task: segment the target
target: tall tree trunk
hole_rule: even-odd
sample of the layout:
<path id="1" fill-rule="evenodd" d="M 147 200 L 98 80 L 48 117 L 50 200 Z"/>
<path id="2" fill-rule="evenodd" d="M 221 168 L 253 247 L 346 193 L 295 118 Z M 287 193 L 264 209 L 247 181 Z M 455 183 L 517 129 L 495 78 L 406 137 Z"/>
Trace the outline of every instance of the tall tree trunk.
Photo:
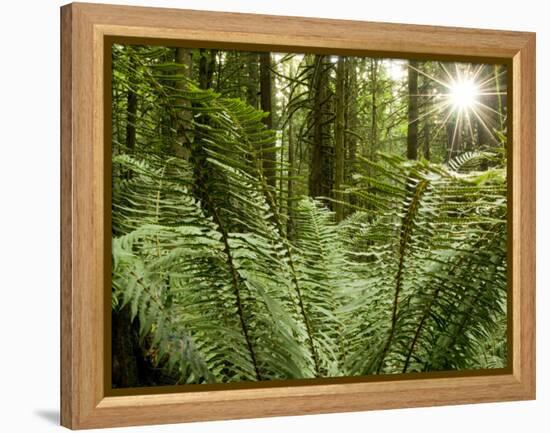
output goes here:
<path id="1" fill-rule="evenodd" d="M 327 130 L 328 124 L 327 114 L 330 95 L 328 87 L 328 69 L 326 56 L 316 55 L 313 75 L 311 84 L 314 94 L 313 111 L 311 120 L 313 123 L 311 141 L 311 160 L 309 176 L 309 195 L 312 197 L 329 196 L 331 192 L 330 164 L 330 154 L 328 149 L 329 145 L 327 138 L 328 134 Z M 328 203 L 329 208 L 332 205 Z"/>
<path id="2" fill-rule="evenodd" d="M 195 128 L 193 144 L 192 143 L 190 158 L 193 168 L 194 176 L 196 180 L 193 185 L 195 197 L 205 206 L 207 195 L 205 190 L 205 186 L 210 173 L 206 169 L 206 160 L 207 156 L 201 142 L 203 133 L 200 128 Z M 216 66 L 216 50 L 210 50 L 200 49 L 199 68 L 199 87 L 203 89 L 207 89 L 211 88 L 212 84 L 214 70 Z M 207 125 L 210 121 L 208 113 L 204 113 L 196 118 L 196 123 L 203 125 Z"/>
<path id="3" fill-rule="evenodd" d="M 112 330 L 111 334 L 112 342 L 112 385 L 115 387 L 136 387 L 139 383 L 138 368 L 138 364 L 136 356 L 136 351 L 139 347 L 134 327 L 130 319 L 130 307 L 126 305 L 123 309 L 112 311 Z"/>
<path id="4" fill-rule="evenodd" d="M 279 159 L 279 165 L 278 163 L 279 171 L 278 175 L 279 181 L 278 203 L 279 205 L 279 215 L 283 215 L 284 211 L 284 207 L 286 204 L 286 200 L 284 196 L 284 169 L 283 171 L 284 163 L 284 150 L 285 144 L 284 129 L 283 127 L 280 152 Z M 287 132 L 288 134 L 288 127 Z"/>
<path id="5" fill-rule="evenodd" d="M 336 221 L 338 222 L 342 220 L 344 210 L 342 188 L 344 181 L 344 151 L 345 153 L 344 136 L 345 118 L 344 81 L 346 69 L 345 58 L 340 56 L 338 60 L 336 72 L 336 88 L 335 92 L 336 104 L 335 134 L 334 171 L 334 197 L 335 201 L 334 206 Z"/>
<path id="6" fill-rule="evenodd" d="M 212 49 L 210 50 L 200 49 L 199 72 L 199 87 L 203 89 L 208 89 L 212 87 L 213 80 L 213 76 L 216 66 L 216 57 L 217 51 Z"/>
<path id="7" fill-rule="evenodd" d="M 370 83 L 371 108 L 370 129 L 370 142 L 363 143 L 361 151 L 361 155 L 372 161 L 376 160 L 376 152 L 378 148 L 378 74 L 379 62 L 377 59 L 371 58 L 369 63 L 370 63 L 369 75 Z M 366 168 L 367 177 L 371 179 L 373 175 L 373 170 L 369 163 Z M 372 204 L 367 202 L 363 205 L 368 209 L 372 208 Z M 374 188 L 370 179 L 368 182 L 368 189 Z"/>
<path id="8" fill-rule="evenodd" d="M 260 53 L 260 101 L 261 109 L 269 114 L 264 119 L 264 123 L 267 128 L 272 129 L 273 127 L 273 115 L 272 92 L 271 61 L 271 56 L 270 52 Z M 276 182 L 275 166 L 276 164 L 276 153 L 274 149 L 274 143 L 267 143 L 262 150 L 262 162 L 263 172 L 269 185 L 275 188 Z"/>
<path id="9" fill-rule="evenodd" d="M 137 96 L 133 89 L 129 89 L 127 95 L 127 111 L 126 134 L 126 146 L 129 153 L 132 153 L 135 147 L 136 143 L 136 130 L 135 126 L 137 110 Z M 130 68 L 132 72 L 135 67 L 135 63 L 132 57 L 129 58 Z M 134 81 L 130 78 L 130 82 Z"/>
<path id="10" fill-rule="evenodd" d="M 345 163 L 345 179 L 347 183 L 352 183 L 352 174 L 356 169 L 356 163 L 358 143 L 358 130 L 359 126 L 357 97 L 358 93 L 357 83 L 358 67 L 362 68 L 363 59 L 359 60 L 359 65 L 355 57 L 347 57 L 348 64 L 347 71 L 346 100 L 346 107 L 347 113 L 346 118 L 345 135 L 346 153 L 347 163 Z M 356 204 L 356 199 L 355 194 L 351 194 L 348 198 L 350 204 Z"/>
<path id="11" fill-rule="evenodd" d="M 138 364 L 136 356 L 136 352 L 139 348 L 139 344 L 135 336 L 137 331 L 136 323 L 131 320 L 129 305 L 120 309 L 112 309 L 111 314 L 112 375 L 111 380 L 113 387 L 131 387 L 139 385 L 138 368 Z M 134 151 L 136 144 L 136 131 L 135 124 L 137 113 L 137 95 L 132 89 L 128 89 L 127 98 L 126 146 L 129 153 Z M 131 71 L 135 68 L 135 64 L 131 56 L 129 59 Z M 130 178 L 133 173 L 127 172 L 125 177 Z"/>
<path id="12" fill-rule="evenodd" d="M 292 228 L 293 208 L 293 204 L 292 200 L 293 196 L 293 190 L 294 164 L 294 151 L 293 128 L 292 121 L 293 123 L 292 115 L 290 115 L 288 121 L 288 167 L 287 190 L 287 211 L 288 215 L 287 224 L 287 236 L 290 240 L 292 237 Z"/>
<path id="13" fill-rule="evenodd" d="M 177 104 L 181 107 L 179 111 L 179 119 L 175 119 L 177 126 L 177 141 L 172 143 L 172 151 L 174 155 L 186 160 L 190 158 L 191 142 L 187 135 L 186 128 L 190 126 L 192 119 L 191 104 L 189 100 L 184 98 L 180 98 Z M 192 50 L 184 48 L 176 48 L 175 55 L 175 59 L 176 63 L 181 64 L 182 68 L 181 74 L 185 77 L 190 78 L 192 77 L 192 68 L 193 64 L 192 55 Z M 181 92 L 185 91 L 187 83 L 186 80 L 177 80 L 174 87 Z"/>
<path id="14" fill-rule="evenodd" d="M 430 142 L 431 120 L 431 116 L 427 113 L 429 113 L 430 101 L 432 100 L 432 96 L 430 93 L 432 88 L 431 83 L 432 80 L 425 76 L 421 77 L 423 82 L 421 93 L 424 95 L 423 100 L 423 125 L 422 130 L 423 144 L 422 148 L 424 158 L 429 161 L 431 156 Z M 426 64 L 425 63 L 422 69 L 424 73 L 428 73 Z"/>
<path id="15" fill-rule="evenodd" d="M 350 172 L 355 163 L 357 152 L 357 137 L 358 121 L 357 98 L 357 82 L 356 59 L 352 57 L 346 59 L 348 63 L 347 72 L 348 77 L 346 89 L 346 107 L 348 111 L 348 115 L 346 117 L 346 133 L 347 155 L 347 159 L 349 160 Z"/>
<path id="16" fill-rule="evenodd" d="M 372 160 L 374 159 L 374 155 L 377 147 L 378 137 L 377 113 L 378 109 L 377 103 L 378 85 L 378 69 L 379 65 L 377 59 L 371 59 L 370 77 L 371 81 L 371 132 L 371 139 L 370 148 L 368 153 L 368 157 Z"/>
<path id="17" fill-rule="evenodd" d="M 407 150 L 407 159 L 417 159 L 418 139 L 418 75 L 417 68 L 418 66 L 416 61 L 409 61 L 408 76 L 408 93 L 409 97 L 408 110 Z"/>
<path id="18" fill-rule="evenodd" d="M 259 61 L 258 54 L 252 52 L 248 53 L 247 72 L 248 77 L 247 88 L 247 103 L 255 108 L 259 108 L 258 100 L 259 88 Z"/>

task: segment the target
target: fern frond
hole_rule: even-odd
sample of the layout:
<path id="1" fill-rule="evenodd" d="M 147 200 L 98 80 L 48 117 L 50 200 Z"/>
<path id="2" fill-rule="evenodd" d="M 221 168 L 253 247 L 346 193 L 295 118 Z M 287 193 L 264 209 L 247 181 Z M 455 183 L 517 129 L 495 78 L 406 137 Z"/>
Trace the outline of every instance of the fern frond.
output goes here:
<path id="1" fill-rule="evenodd" d="M 276 203 L 275 190 L 263 175 L 263 152 L 275 149 L 275 133 L 263 126 L 264 113 L 242 102 L 199 87 L 182 72 L 182 66 L 169 60 L 168 48 L 114 47 L 114 88 L 135 93 L 142 117 L 113 123 L 113 307 L 129 306 L 132 318 L 139 321 L 141 336 L 149 341 L 151 360 L 178 375 L 180 383 L 229 382 L 472 368 L 505 364 L 506 344 L 496 344 L 505 335 L 506 279 L 506 170 L 494 167 L 503 156 L 482 152 L 461 155 L 446 166 L 383 154 L 375 161 L 359 158 L 349 185 L 342 190 L 355 212 L 336 225 L 331 212 L 316 200 L 305 198 L 292 203 L 292 239 L 287 234 L 287 216 Z M 289 104 L 304 117 L 299 139 L 307 143 L 311 96 L 297 85 L 297 94 Z M 321 68 L 309 59 L 297 83 L 312 81 Z M 125 144 L 119 123 L 135 127 L 135 144 Z"/>
<path id="2" fill-rule="evenodd" d="M 343 310 L 359 318 L 348 328 L 351 353 L 348 359 L 348 367 L 353 374 L 366 374 L 471 368 L 471 354 L 503 314 L 506 297 L 506 189 L 505 178 L 500 170 L 494 169 L 481 173 L 461 174 L 424 162 L 410 162 L 382 155 L 382 160 L 391 170 L 386 189 L 370 183 L 365 175 L 365 188 L 371 191 L 366 207 L 378 209 L 375 218 L 369 212 L 355 214 L 351 220 L 343 223 L 342 235 L 350 257 L 365 264 L 354 269 L 365 282 L 365 287 L 356 294 L 358 301 L 353 301 Z M 379 197 L 388 198 L 382 207 Z"/>
<path id="3" fill-rule="evenodd" d="M 304 198 L 296 205 L 294 220 L 296 232 L 295 247 L 298 254 L 297 272 L 302 292 L 304 307 L 307 313 L 308 323 L 320 360 L 321 372 L 323 376 L 334 376 L 343 375 L 343 362 L 346 350 L 344 338 L 344 325 L 337 313 L 352 282 L 352 277 L 347 271 L 348 264 L 345 259 L 343 247 L 338 236 L 338 228 L 334 220 L 334 215 L 322 203 L 310 198 Z"/>
<path id="4" fill-rule="evenodd" d="M 264 143 L 273 140 L 273 132 L 266 129 L 261 122 L 263 114 L 236 100 L 222 98 L 214 92 L 201 90 L 188 81 L 184 91 L 167 92 L 165 85 L 154 102 L 162 107 L 184 99 L 194 114 L 191 118 L 177 117 L 183 128 L 194 130 L 188 161 L 175 157 L 162 161 L 159 151 L 153 148 L 136 160 L 126 156 L 114 159 L 122 174 L 130 172 L 131 176 L 115 178 L 116 204 L 113 219 L 114 233 L 126 233 L 132 230 L 143 230 L 143 225 L 153 223 L 172 230 L 159 233 L 154 240 L 160 245 L 161 254 L 159 258 L 167 275 L 182 274 L 181 278 L 189 278 L 181 268 L 172 270 L 168 265 L 174 254 L 181 254 L 180 250 L 168 251 L 170 237 L 177 236 L 172 227 L 195 225 L 189 215 L 180 208 L 178 202 L 186 195 L 196 200 L 204 218 L 215 226 L 210 228 L 217 233 L 223 272 L 218 269 L 221 263 L 215 261 L 216 271 L 205 267 L 203 274 L 216 275 L 217 281 L 211 281 L 212 287 L 217 287 L 217 297 L 231 299 L 234 310 L 226 308 L 225 314 L 231 314 L 237 321 L 237 327 L 243 341 L 234 344 L 235 350 L 243 350 L 253 368 L 253 374 L 246 368 L 246 380 L 280 379 L 313 376 L 315 368 L 311 350 L 307 351 L 307 331 L 299 311 L 294 275 L 288 246 L 282 238 L 269 203 L 269 191 L 258 173 L 260 162 L 257 153 Z M 149 88 L 159 87 L 159 79 L 142 63 L 143 80 L 149 80 Z M 233 372 L 220 376 L 225 380 L 244 380 L 242 375 Z M 210 327 L 225 326 L 213 321 Z M 212 259 L 203 264 L 212 265 Z M 219 366 L 209 364 L 214 370 Z"/>

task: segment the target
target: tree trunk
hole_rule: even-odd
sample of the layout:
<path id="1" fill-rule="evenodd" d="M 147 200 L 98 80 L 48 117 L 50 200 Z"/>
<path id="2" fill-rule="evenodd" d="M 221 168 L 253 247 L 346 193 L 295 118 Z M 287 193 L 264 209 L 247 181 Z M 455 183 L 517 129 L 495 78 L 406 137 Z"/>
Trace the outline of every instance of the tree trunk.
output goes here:
<path id="1" fill-rule="evenodd" d="M 259 61 L 257 53 L 248 53 L 247 72 L 248 77 L 247 88 L 247 103 L 256 109 L 259 108 L 258 102 L 259 88 Z"/>
<path id="2" fill-rule="evenodd" d="M 311 161 L 309 177 L 309 195 L 312 197 L 329 196 L 331 192 L 330 164 L 330 155 L 328 150 L 329 144 L 327 138 L 329 134 L 326 130 L 329 122 L 326 114 L 330 96 L 328 86 L 328 68 L 326 62 L 326 56 L 316 55 L 313 75 L 312 80 L 312 87 L 314 94 L 314 98 L 313 111 L 311 120 L 313 123 L 311 141 Z M 329 208 L 332 205 L 328 203 Z"/>
<path id="3" fill-rule="evenodd" d="M 126 146 L 129 153 L 132 153 L 135 147 L 136 143 L 136 130 L 135 126 L 137 110 L 137 96 L 135 92 L 131 89 L 129 89 L 127 95 L 127 111 L 126 134 Z M 132 71 L 135 67 L 135 64 L 131 56 L 129 59 L 130 64 L 130 68 Z M 133 73 L 129 76 L 132 77 Z"/>
<path id="4" fill-rule="evenodd" d="M 272 122 L 272 91 L 271 68 L 271 55 L 268 51 L 260 54 L 260 79 L 261 109 L 269 114 L 264 118 L 264 122 L 267 127 L 271 129 L 273 125 Z"/>
<path id="5" fill-rule="evenodd" d="M 350 172 L 355 162 L 357 154 L 357 138 L 358 120 L 357 97 L 357 80 L 356 59 L 352 57 L 346 59 L 348 63 L 347 72 L 348 77 L 346 89 L 346 107 L 348 111 L 348 115 L 346 117 L 346 137 L 345 141 L 347 145 L 347 159 L 349 160 Z"/>
<path id="6" fill-rule="evenodd" d="M 293 196 L 293 187 L 294 165 L 294 149 L 292 117 L 291 115 L 288 120 L 288 166 L 287 189 L 287 211 L 288 215 L 287 226 L 287 237 L 291 240 L 292 232 L 293 204 L 292 200 Z"/>
<path id="7" fill-rule="evenodd" d="M 271 56 L 270 52 L 260 53 L 260 99 L 261 109 L 268 114 L 263 120 L 266 127 L 272 130 L 273 126 L 272 84 L 271 69 Z M 262 162 L 263 172 L 268 184 L 275 189 L 276 181 L 275 167 L 276 163 L 276 153 L 274 149 L 274 143 L 267 143 L 262 150 Z"/>
<path id="8" fill-rule="evenodd" d="M 347 69 L 346 102 L 346 107 L 347 113 L 346 117 L 345 136 L 346 154 L 347 161 L 344 166 L 345 170 L 345 179 L 347 183 L 352 183 L 352 173 L 356 171 L 356 162 L 358 142 L 358 132 L 359 127 L 357 98 L 358 92 L 357 84 L 358 66 L 362 68 L 362 63 L 358 64 L 356 58 L 352 57 L 347 58 L 348 65 Z M 352 205 L 356 204 L 356 198 L 354 193 L 347 198 Z M 363 58 L 360 62 L 364 62 Z"/>
<path id="9" fill-rule="evenodd" d="M 195 179 L 193 187 L 195 197 L 205 206 L 206 200 L 206 194 L 205 187 L 208 183 L 209 172 L 205 169 L 207 156 L 202 144 L 202 133 L 201 128 L 195 128 L 193 144 L 191 147 L 190 159 Z M 214 70 L 216 66 L 216 50 L 210 50 L 200 49 L 199 70 L 199 87 L 203 89 L 207 89 L 211 88 L 212 84 Z M 208 113 L 204 113 L 196 118 L 195 123 L 203 125 L 207 125 L 210 121 Z"/>
<path id="10" fill-rule="evenodd" d="M 199 87 L 203 89 L 208 89 L 212 87 L 213 77 L 216 65 L 216 55 L 217 51 L 212 49 L 210 50 L 200 49 L 199 74 Z"/>
<path id="11" fill-rule="evenodd" d="M 370 77 L 371 83 L 371 141 L 368 156 L 373 161 L 377 145 L 378 140 L 377 111 L 378 110 L 377 103 L 378 79 L 378 59 L 371 59 Z"/>
<path id="12" fill-rule="evenodd" d="M 340 56 L 338 60 L 336 74 L 336 88 L 335 92 L 336 104 L 335 135 L 334 172 L 334 188 L 333 192 L 335 201 L 334 206 L 335 214 L 337 222 L 342 221 L 344 209 L 343 202 L 343 194 L 341 190 L 344 182 L 344 153 L 345 149 L 344 144 L 344 126 L 345 118 L 344 113 L 345 109 L 344 92 L 344 80 L 346 69 L 345 58 Z"/>
<path id="13" fill-rule="evenodd" d="M 144 337 L 140 343 L 139 330 L 139 321 L 138 317 L 131 322 L 130 307 L 127 305 L 119 310 L 112 310 L 112 375 L 111 380 L 113 388 L 121 388 L 151 386 L 172 385 L 179 380 L 177 372 L 170 371 L 164 368 L 164 361 L 155 367 L 148 355 L 151 337 Z"/>
<path id="14" fill-rule="evenodd" d="M 417 159 L 418 139 L 418 73 L 416 69 L 418 67 L 417 62 L 412 60 L 409 62 L 408 75 L 408 93 L 409 97 L 408 110 L 408 120 L 407 143 L 407 159 Z"/>
<path id="15" fill-rule="evenodd" d="M 138 366 L 136 350 L 140 347 L 136 335 L 135 325 L 131 323 L 129 305 L 119 310 L 112 310 L 112 330 L 111 334 L 112 348 L 112 386 L 117 388 L 132 387 L 139 385 Z"/>
<path id="16" fill-rule="evenodd" d="M 409 63 L 408 73 L 409 77 L 408 81 L 409 93 L 408 125 L 407 132 L 407 158 L 416 160 L 418 152 L 418 71 L 415 69 L 419 67 L 416 61 L 412 60 Z"/>
<path id="17" fill-rule="evenodd" d="M 281 146 L 279 158 L 279 162 L 278 166 L 279 170 L 278 176 L 279 180 L 278 205 L 279 205 L 279 215 L 283 215 L 284 211 L 284 207 L 286 204 L 286 199 L 284 196 L 284 169 L 283 171 L 284 163 L 284 149 L 285 145 L 284 132 L 284 127 L 283 129 L 283 133 L 281 141 Z M 287 131 L 288 133 L 288 128 Z"/>
<path id="18" fill-rule="evenodd" d="M 191 104 L 189 100 L 182 97 L 177 103 L 183 108 L 179 108 L 179 119 L 175 119 L 177 126 L 177 141 L 172 143 L 172 151 L 174 155 L 186 160 L 190 158 L 191 142 L 187 135 L 186 130 L 191 124 L 192 119 Z M 175 61 L 183 66 L 181 73 L 186 77 L 191 78 L 193 62 L 192 57 L 192 50 L 183 48 L 177 48 L 175 54 Z M 177 80 L 175 84 L 176 89 L 181 92 L 185 91 L 187 84 L 185 80 Z"/>
<path id="19" fill-rule="evenodd" d="M 112 310 L 111 321 L 112 366 L 112 375 L 111 380 L 114 387 L 129 387 L 138 385 L 138 373 L 137 360 L 135 356 L 136 349 L 139 345 L 134 337 L 135 333 L 134 325 L 130 318 L 129 308 L 127 307 L 117 310 Z M 127 118 L 125 143 L 129 153 L 133 152 L 136 145 L 136 132 L 135 123 L 137 115 L 137 94 L 130 88 L 127 94 L 127 109 L 126 114 Z M 135 68 L 135 63 L 130 55 L 129 62 L 131 71 Z M 133 173 L 127 172 L 125 177 L 130 178 Z"/>
<path id="20" fill-rule="evenodd" d="M 422 110 L 422 116 L 423 120 L 422 125 L 422 151 L 424 159 L 429 161 L 431 156 L 430 141 L 431 126 L 430 105 L 430 101 L 432 101 L 433 96 L 431 93 L 432 88 L 431 84 L 432 80 L 425 75 L 422 75 L 422 81 L 421 92 L 423 96 L 422 99 L 422 107 L 419 107 L 419 111 Z M 425 64 L 421 67 L 418 68 L 424 72 L 424 73 L 429 74 L 428 66 Z"/>

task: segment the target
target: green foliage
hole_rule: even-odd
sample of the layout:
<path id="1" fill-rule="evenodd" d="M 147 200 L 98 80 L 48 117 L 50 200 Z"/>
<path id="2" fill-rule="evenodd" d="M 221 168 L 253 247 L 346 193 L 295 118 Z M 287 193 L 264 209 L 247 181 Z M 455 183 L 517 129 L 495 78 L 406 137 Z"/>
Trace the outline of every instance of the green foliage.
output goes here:
<path id="1" fill-rule="evenodd" d="M 179 383 L 208 383 L 499 367 L 506 364 L 505 323 L 506 291 L 506 171 L 494 165 L 493 153 L 464 154 L 446 166 L 409 160 L 383 153 L 376 161 L 362 159 L 355 162 L 359 170 L 344 191 L 350 215 L 338 224 L 325 203 L 301 196 L 288 216 L 276 203 L 276 191 L 263 177 L 261 150 L 275 143 L 275 134 L 261 123 L 266 114 L 237 99 L 227 98 L 211 90 L 201 89 L 181 71 L 182 66 L 170 61 L 166 49 L 114 49 L 113 89 L 137 94 L 141 115 L 136 124 L 136 146 L 128 148 L 118 121 L 113 124 L 113 308 L 130 305 L 132 318 L 139 321 L 141 337 L 150 341 L 150 359 L 179 378 Z M 292 218 L 292 236 L 288 236 L 287 221 Z"/>
<path id="2" fill-rule="evenodd" d="M 303 299 L 315 345 L 320 360 L 321 372 L 323 376 L 337 376 L 343 373 L 343 360 L 345 352 L 345 342 L 342 338 L 344 325 L 337 312 L 344 300 L 344 293 L 352 289 L 353 281 L 353 275 L 346 270 L 347 264 L 345 258 L 343 246 L 339 239 L 338 228 L 334 221 L 333 214 L 326 209 L 321 203 L 306 197 L 297 204 L 295 217 L 296 231 L 295 248 L 297 255 L 297 267 L 298 279 L 302 288 Z"/>
<path id="3" fill-rule="evenodd" d="M 506 295 L 506 194 L 505 171 L 501 169 L 463 174 L 425 162 L 407 161 L 393 155 L 382 155 L 382 162 L 375 164 L 365 160 L 366 171 L 377 171 L 376 180 L 365 175 L 359 179 L 359 186 L 347 191 L 363 199 L 369 212 L 357 213 L 343 224 L 343 237 L 348 249 L 349 259 L 358 262 L 354 267 L 364 280 L 364 286 L 351 295 L 352 302 L 344 311 L 356 318 L 347 328 L 350 354 L 347 360 L 351 374 L 364 374 L 478 368 L 472 354 L 478 353 L 505 315 Z M 504 356 L 498 364 L 502 367 Z"/>
<path id="4" fill-rule="evenodd" d="M 118 157 L 113 160 L 125 171 L 129 170 L 129 180 L 121 180 L 114 208 L 113 224 L 115 231 L 128 233 L 114 240 L 113 250 L 114 264 L 113 268 L 115 295 L 131 303 L 134 316 L 139 311 L 143 330 L 155 332 L 154 344 L 159 344 L 159 360 L 166 355 L 170 365 L 177 366 L 184 382 L 251 380 L 298 377 L 312 366 L 310 354 L 301 345 L 305 338 L 305 329 L 299 321 L 287 249 L 272 220 L 273 216 L 262 192 L 263 184 L 247 172 L 256 170 L 247 166 L 246 143 L 235 137 L 247 130 L 247 140 L 254 136 L 248 116 L 257 112 L 245 109 L 236 101 L 219 99 L 214 93 L 195 91 L 198 112 L 208 107 L 209 124 L 199 126 L 205 131 L 199 170 L 188 162 L 173 157 L 163 162 L 156 155 L 137 161 L 127 157 Z M 179 344 L 194 357 L 192 362 L 180 356 L 172 360 L 173 344 Z M 200 202 L 191 194 L 197 183 L 191 180 L 193 175 L 201 177 L 200 190 L 193 191 L 202 198 Z M 229 143 L 239 143 L 234 147 L 224 147 Z M 163 326 L 166 319 L 174 326 Z"/>

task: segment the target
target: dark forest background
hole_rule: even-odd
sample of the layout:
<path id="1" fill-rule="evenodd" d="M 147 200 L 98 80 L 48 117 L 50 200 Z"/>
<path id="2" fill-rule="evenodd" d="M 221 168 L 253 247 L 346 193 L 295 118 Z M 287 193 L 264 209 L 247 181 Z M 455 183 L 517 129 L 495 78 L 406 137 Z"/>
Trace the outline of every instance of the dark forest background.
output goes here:
<path id="1" fill-rule="evenodd" d="M 114 45 L 112 86 L 113 194 L 113 387 L 358 375 L 502 367 L 506 365 L 506 66 L 500 65 L 353 57 Z"/>

